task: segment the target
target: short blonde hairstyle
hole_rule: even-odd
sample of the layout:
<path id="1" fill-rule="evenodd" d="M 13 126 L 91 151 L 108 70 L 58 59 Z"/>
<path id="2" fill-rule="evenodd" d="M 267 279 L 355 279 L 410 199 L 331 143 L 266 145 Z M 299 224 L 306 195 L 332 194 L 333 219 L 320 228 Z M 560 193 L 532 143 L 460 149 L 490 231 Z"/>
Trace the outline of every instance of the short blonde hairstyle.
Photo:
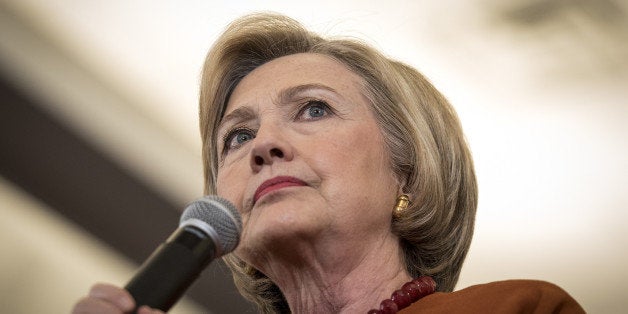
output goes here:
<path id="1" fill-rule="evenodd" d="M 392 230 L 398 236 L 404 253 L 406 269 L 411 276 L 430 275 L 437 281 L 439 291 L 452 291 L 457 281 L 472 238 L 477 201 L 477 188 L 472 159 L 455 111 L 441 94 L 416 70 L 402 63 L 389 59 L 368 45 L 356 40 L 342 39 L 325 39 L 307 30 L 296 21 L 282 15 L 267 13 L 259 13 L 240 18 L 230 25 L 209 51 L 203 68 L 200 97 L 200 127 L 203 143 L 203 156 L 206 194 L 216 194 L 216 178 L 219 161 L 216 133 L 231 93 L 243 77 L 264 63 L 283 56 L 299 53 L 316 53 L 325 55 L 339 61 L 364 80 L 363 92 L 368 99 L 384 136 L 385 145 L 390 153 L 391 168 L 405 192 L 410 196 L 411 206 L 401 218 L 392 221 Z M 262 313 L 289 312 L 286 301 L 277 286 L 264 275 L 230 253 L 225 259 L 232 270 L 236 286 L 245 297 L 257 304 Z"/>

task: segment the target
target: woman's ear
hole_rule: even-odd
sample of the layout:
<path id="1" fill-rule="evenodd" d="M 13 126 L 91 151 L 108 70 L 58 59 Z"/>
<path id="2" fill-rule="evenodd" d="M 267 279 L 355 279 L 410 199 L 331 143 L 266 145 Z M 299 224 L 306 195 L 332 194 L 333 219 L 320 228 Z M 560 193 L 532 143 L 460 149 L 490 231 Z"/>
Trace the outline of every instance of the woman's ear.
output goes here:
<path id="1" fill-rule="evenodd" d="M 407 181 L 408 181 L 406 176 L 396 176 L 397 186 L 397 195 L 406 194 L 408 194 L 407 187 Z"/>

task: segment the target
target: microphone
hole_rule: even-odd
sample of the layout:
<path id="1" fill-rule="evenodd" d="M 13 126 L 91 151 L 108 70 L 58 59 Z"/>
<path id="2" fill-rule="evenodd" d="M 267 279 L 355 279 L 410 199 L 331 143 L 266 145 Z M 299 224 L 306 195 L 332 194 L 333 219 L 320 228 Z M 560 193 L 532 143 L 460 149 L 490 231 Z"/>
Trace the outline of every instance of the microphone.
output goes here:
<path id="1" fill-rule="evenodd" d="M 206 266 L 214 259 L 233 251 L 238 244 L 242 226 L 241 218 L 234 205 L 222 198 L 215 196 L 205 196 L 189 204 L 182 214 L 179 227 L 165 242 L 160 245 L 142 265 L 134 276 L 125 287 L 136 301 L 136 310 L 143 304 L 167 312 L 178 300 Z"/>

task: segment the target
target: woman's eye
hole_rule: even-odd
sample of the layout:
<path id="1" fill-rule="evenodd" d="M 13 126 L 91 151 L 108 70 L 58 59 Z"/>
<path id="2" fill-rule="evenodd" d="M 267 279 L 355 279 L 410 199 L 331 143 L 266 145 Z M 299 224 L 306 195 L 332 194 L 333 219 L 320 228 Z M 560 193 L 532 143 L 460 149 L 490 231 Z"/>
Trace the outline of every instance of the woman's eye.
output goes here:
<path id="1" fill-rule="evenodd" d="M 329 105 L 323 101 L 319 100 L 311 100 L 306 103 L 302 108 L 299 113 L 299 118 L 305 120 L 313 120 L 321 118 L 331 113 Z"/>
<path id="2" fill-rule="evenodd" d="M 227 134 L 224 138 L 224 153 L 232 149 L 236 149 L 245 143 L 251 140 L 256 136 L 253 130 L 246 128 L 240 128 L 233 130 Z"/>

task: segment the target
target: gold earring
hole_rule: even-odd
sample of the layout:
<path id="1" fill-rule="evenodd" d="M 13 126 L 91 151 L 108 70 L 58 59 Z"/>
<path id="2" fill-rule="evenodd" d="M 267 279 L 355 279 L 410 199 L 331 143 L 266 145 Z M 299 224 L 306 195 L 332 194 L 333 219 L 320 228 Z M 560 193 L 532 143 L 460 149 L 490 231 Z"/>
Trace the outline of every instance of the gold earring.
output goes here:
<path id="1" fill-rule="evenodd" d="M 393 213 L 393 217 L 397 219 L 401 217 L 408 207 L 409 205 L 409 199 L 408 195 L 404 194 L 403 194 L 399 196 L 398 196 L 395 207 L 394 206 Z"/>

